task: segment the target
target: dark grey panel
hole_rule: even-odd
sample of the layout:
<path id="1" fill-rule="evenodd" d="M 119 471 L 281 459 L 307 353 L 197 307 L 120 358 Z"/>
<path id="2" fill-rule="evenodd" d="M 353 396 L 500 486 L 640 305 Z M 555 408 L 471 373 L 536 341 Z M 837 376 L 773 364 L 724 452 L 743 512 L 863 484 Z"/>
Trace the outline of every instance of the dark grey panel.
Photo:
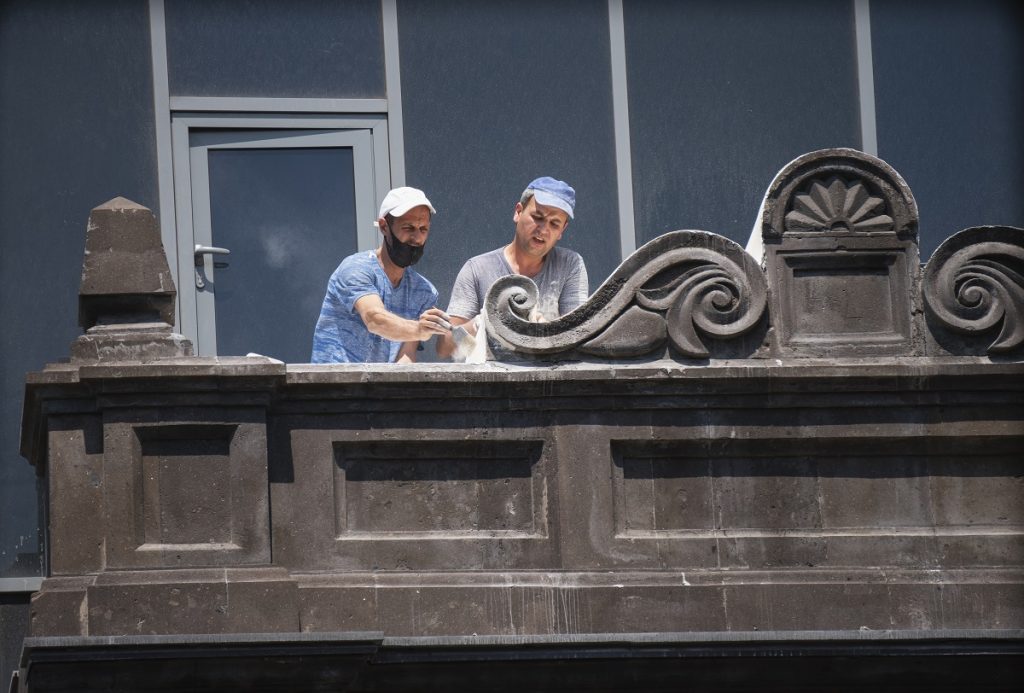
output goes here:
<path id="1" fill-rule="evenodd" d="M 860 147 L 860 140 L 853 3 L 798 0 L 772 3 L 704 0 L 685 2 L 624 2 L 635 209 L 639 244 L 673 229 L 700 229 L 716 232 L 745 244 L 765 190 L 778 170 L 798 155 L 821 148 L 841 146 Z"/>
<path id="2" fill-rule="evenodd" d="M 165 7 L 170 92 L 172 96 L 367 98 L 385 96 L 382 28 L 380 0 L 294 0 L 288 3 L 271 0 L 166 0 Z"/>
<path id="3" fill-rule="evenodd" d="M 120 194 L 156 210 L 157 191 L 147 5 L 133 0 L 94 2 L 24 2 L 0 5 L 0 210 L 0 272 L 5 286 L 0 295 L 0 349 L 3 380 L 0 410 L 0 577 L 38 573 L 35 474 L 19 453 L 19 426 L 25 373 L 69 354 L 69 343 L 77 334 L 77 302 L 86 224 L 90 209 Z"/>
<path id="4" fill-rule="evenodd" d="M 577 191 L 576 216 L 560 243 L 583 254 L 593 290 L 619 264 L 619 244 L 607 7 L 605 0 L 548 3 L 532 1 L 514 3 L 450 2 L 398 2 L 405 151 L 408 184 L 424 188 L 437 210 L 426 255 L 417 268 L 437 285 L 442 307 L 446 307 L 454 278 L 465 259 L 508 243 L 513 235 L 513 208 L 525 186 L 536 176 L 549 175 L 568 181 Z"/>
<path id="5" fill-rule="evenodd" d="M 343 258 L 357 250 L 352 148 L 322 148 L 210 150 L 209 158 L 213 244 L 231 248 L 231 255 L 218 259 L 216 274 L 217 353 L 242 355 L 252 351 L 290 362 L 307 362 L 327 280 Z"/>
<path id="6" fill-rule="evenodd" d="M 909 1 L 871 0 L 871 15 L 879 154 L 902 174 L 914 192 L 920 211 L 921 258 L 926 260 L 943 239 L 966 227 L 984 224 L 1024 226 L 1024 89 L 1024 15 L 1016 2 L 965 0 L 922 3 Z"/>
<path id="7" fill-rule="evenodd" d="M 28 631 L 30 616 L 30 592 L 0 594 L 0 684 L 7 686 L 10 680 L 11 672 L 18 668 L 21 654 L 23 638 L 28 635 Z"/>

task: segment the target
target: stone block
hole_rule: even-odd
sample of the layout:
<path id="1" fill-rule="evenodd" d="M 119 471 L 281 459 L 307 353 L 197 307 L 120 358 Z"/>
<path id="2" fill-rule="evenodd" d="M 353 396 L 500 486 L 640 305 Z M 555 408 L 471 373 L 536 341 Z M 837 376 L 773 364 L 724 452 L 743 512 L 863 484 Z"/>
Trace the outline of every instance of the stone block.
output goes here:
<path id="1" fill-rule="evenodd" d="M 277 472 L 271 492 L 276 511 L 273 516 L 275 557 L 301 569 L 343 568 L 349 570 L 467 569 L 500 568 L 535 562 L 552 555 L 550 465 L 543 441 L 506 439 L 498 435 L 475 440 L 471 437 L 446 438 L 413 430 L 383 438 L 372 432 L 305 430 L 306 423 L 299 421 L 285 453 L 290 459 L 289 482 L 282 483 Z"/>
<path id="2" fill-rule="evenodd" d="M 299 632 L 299 614 L 296 584 L 283 569 L 264 569 L 172 570 L 140 572 L 128 571 L 108 572 L 100 575 L 88 590 L 88 609 L 89 635 Z"/>
<path id="3" fill-rule="evenodd" d="M 89 635 L 87 590 L 94 581 L 94 577 L 63 577 L 45 579 L 41 589 L 32 596 L 30 616 L 30 634 L 35 635 L 60 636 Z"/>
<path id="4" fill-rule="evenodd" d="M 49 498 L 54 499 L 49 511 L 50 562 L 49 567 L 51 575 L 81 575 L 98 572 L 104 568 L 105 533 L 103 523 L 95 519 L 98 510 L 103 507 L 103 462 L 102 427 L 100 416 L 55 416 L 51 418 L 47 444 L 49 452 L 47 481 Z M 82 518 L 93 518 L 88 522 Z"/>
<path id="5" fill-rule="evenodd" d="M 92 210 L 87 228 L 79 304 L 79 323 L 85 330 L 98 323 L 150 322 L 157 321 L 174 325 L 174 302 L 176 291 L 162 245 L 158 224 L 151 210 L 119 196 Z"/>
<path id="6" fill-rule="evenodd" d="M 121 412 L 108 415 L 104 423 L 104 452 L 106 561 L 109 568 L 126 569 L 148 567 L 171 568 L 270 563 L 269 512 L 266 433 L 262 410 L 245 409 L 241 410 L 210 410 L 211 421 L 195 422 L 162 410 L 163 422 Z"/>

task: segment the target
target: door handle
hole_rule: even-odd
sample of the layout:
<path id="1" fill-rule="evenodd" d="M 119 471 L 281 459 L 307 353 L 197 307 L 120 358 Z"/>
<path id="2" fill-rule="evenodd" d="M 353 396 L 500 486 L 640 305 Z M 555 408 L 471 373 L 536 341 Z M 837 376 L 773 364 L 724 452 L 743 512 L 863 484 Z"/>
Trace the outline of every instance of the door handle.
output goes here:
<path id="1" fill-rule="evenodd" d="M 207 246 L 196 244 L 194 248 L 195 282 L 197 288 L 201 289 L 206 286 L 206 282 L 200 270 L 203 266 L 203 256 L 208 254 L 213 255 L 226 255 L 230 254 L 230 250 L 226 248 Z"/>
<path id="2" fill-rule="evenodd" d="M 201 244 L 196 244 L 194 248 L 195 263 L 197 267 L 202 264 L 203 260 L 202 256 L 206 254 L 223 255 L 230 254 L 230 250 L 225 248 L 200 245 Z"/>

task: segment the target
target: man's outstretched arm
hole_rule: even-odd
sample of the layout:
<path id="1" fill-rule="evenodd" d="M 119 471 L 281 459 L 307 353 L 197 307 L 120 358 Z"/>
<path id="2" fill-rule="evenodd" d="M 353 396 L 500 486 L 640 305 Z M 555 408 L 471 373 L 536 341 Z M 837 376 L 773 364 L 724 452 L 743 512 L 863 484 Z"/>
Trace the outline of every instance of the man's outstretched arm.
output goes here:
<path id="1" fill-rule="evenodd" d="M 385 308 L 379 295 L 371 294 L 360 298 L 354 303 L 355 308 L 366 327 L 371 333 L 393 341 L 406 342 L 416 342 L 428 340 L 433 334 L 442 335 L 449 332 L 450 326 L 446 314 L 436 307 L 427 309 L 415 320 L 403 318 L 390 312 Z"/>

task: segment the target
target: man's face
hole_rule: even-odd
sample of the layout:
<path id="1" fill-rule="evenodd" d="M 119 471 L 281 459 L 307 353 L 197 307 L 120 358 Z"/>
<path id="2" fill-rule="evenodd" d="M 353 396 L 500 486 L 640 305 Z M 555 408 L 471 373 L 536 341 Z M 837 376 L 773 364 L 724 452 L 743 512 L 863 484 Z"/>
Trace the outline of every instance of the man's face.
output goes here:
<path id="1" fill-rule="evenodd" d="M 418 206 L 410 210 L 400 217 L 395 217 L 391 224 L 391 232 L 400 242 L 415 246 L 422 246 L 426 243 L 430 228 L 431 216 L 429 209 L 425 206 Z"/>
<path id="2" fill-rule="evenodd" d="M 533 257 L 544 257 L 560 239 L 568 223 L 568 216 L 563 210 L 553 207 L 537 204 L 536 199 L 531 197 L 524 208 L 521 203 L 516 203 L 514 218 L 516 225 L 516 246 L 522 252 Z"/>

